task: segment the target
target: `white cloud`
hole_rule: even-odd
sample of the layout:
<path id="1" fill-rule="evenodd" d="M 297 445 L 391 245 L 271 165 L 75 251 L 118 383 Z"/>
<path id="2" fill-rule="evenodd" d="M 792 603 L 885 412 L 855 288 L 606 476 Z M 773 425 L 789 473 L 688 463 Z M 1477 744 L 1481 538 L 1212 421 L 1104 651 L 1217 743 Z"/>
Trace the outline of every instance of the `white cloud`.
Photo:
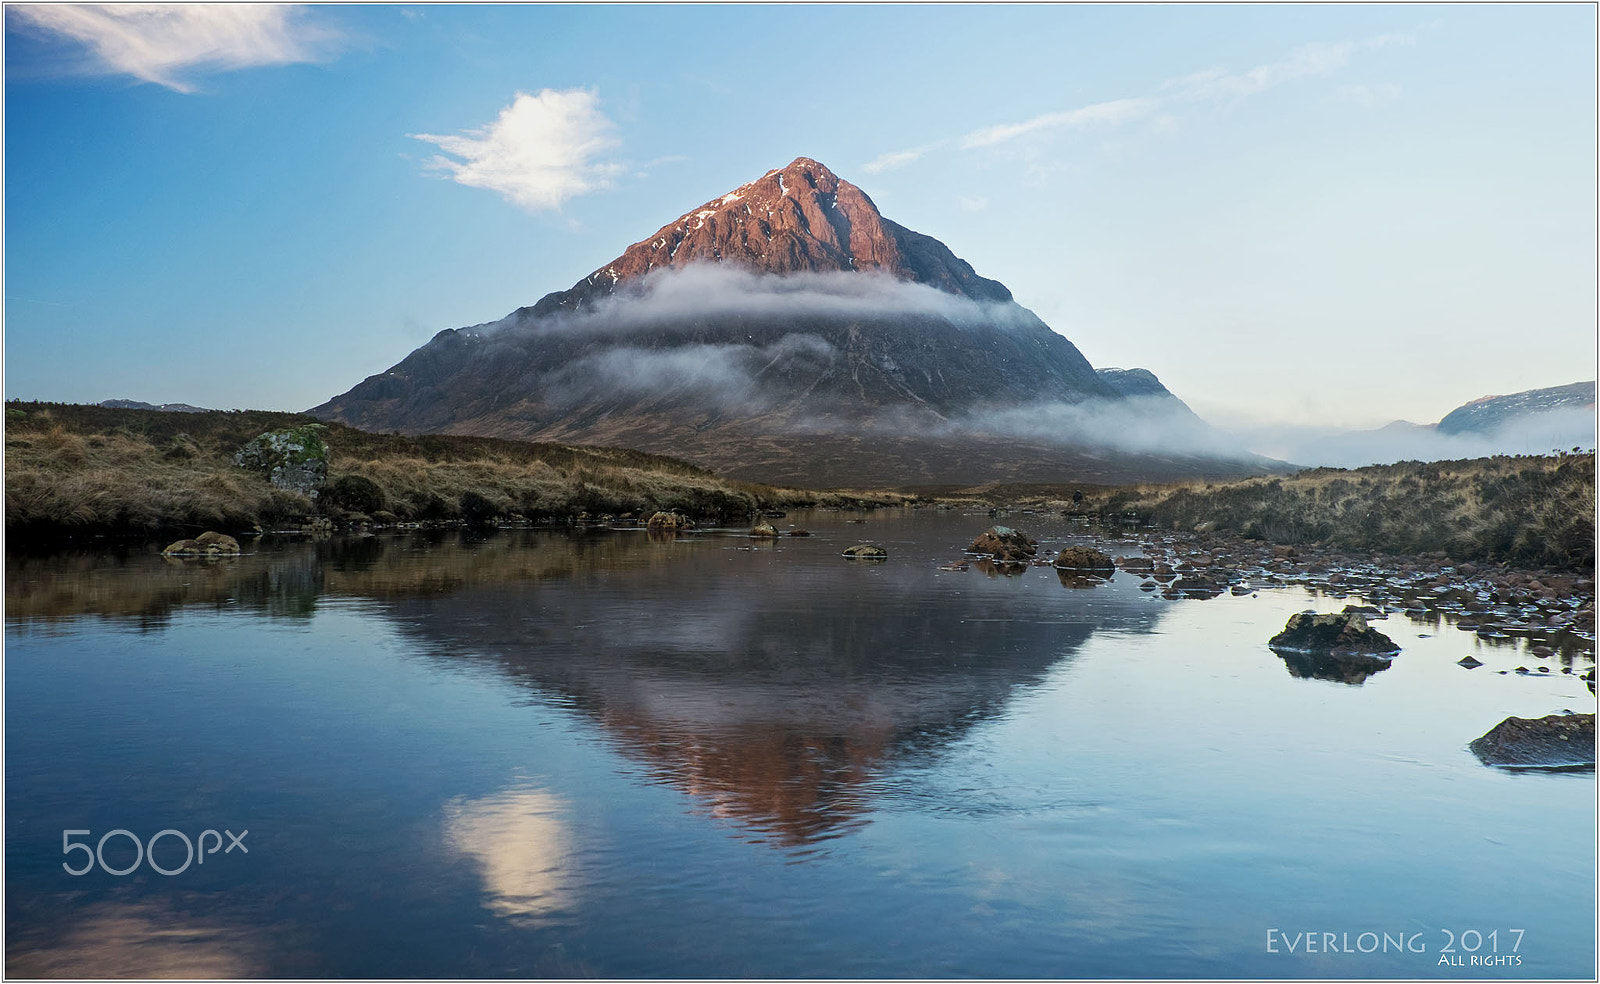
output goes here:
<path id="1" fill-rule="evenodd" d="M 194 86 L 182 78 L 186 73 L 314 61 L 319 47 L 335 39 L 333 31 L 301 21 L 297 5 L 213 4 L 182 4 L 69 5 L 29 4 L 8 6 L 7 12 L 37 29 L 81 43 L 94 55 L 97 70 L 123 73 L 185 93 L 194 92 Z"/>
<path id="2" fill-rule="evenodd" d="M 1092 124 L 1104 124 L 1113 125 L 1132 121 L 1150 115 L 1159 104 L 1157 100 L 1142 97 L 1103 102 L 1067 111 L 1043 114 L 1019 123 L 990 126 L 970 133 L 961 139 L 960 144 L 964 149 L 993 146 L 1039 130 L 1075 127 Z"/>
<path id="3" fill-rule="evenodd" d="M 450 157 L 435 156 L 427 163 L 430 169 L 447 171 L 457 183 L 492 190 L 530 211 L 555 209 L 572 197 L 608 187 L 624 165 L 595 159 L 619 145 L 613 122 L 601 112 L 596 94 L 580 89 L 560 91 L 547 89 L 533 95 L 522 92 L 487 126 L 453 135 L 410 134 L 413 138 L 435 144 Z"/>

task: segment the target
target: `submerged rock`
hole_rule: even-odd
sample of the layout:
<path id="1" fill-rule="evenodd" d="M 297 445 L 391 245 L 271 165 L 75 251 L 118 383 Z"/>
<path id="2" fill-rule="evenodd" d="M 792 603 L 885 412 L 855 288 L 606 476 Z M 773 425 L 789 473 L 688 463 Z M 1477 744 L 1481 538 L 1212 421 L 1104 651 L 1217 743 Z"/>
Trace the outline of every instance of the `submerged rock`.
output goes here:
<path id="1" fill-rule="evenodd" d="M 1498 766 L 1557 768 L 1595 764 L 1595 714 L 1553 714 L 1536 720 L 1510 716 L 1468 746 L 1484 764 Z"/>
<path id="2" fill-rule="evenodd" d="M 848 548 L 842 552 L 842 556 L 853 559 L 864 560 L 886 560 L 888 555 L 886 550 L 876 546 L 864 544 L 860 544 Z"/>
<path id="3" fill-rule="evenodd" d="M 1029 537 L 1021 531 L 1003 526 L 994 526 L 976 538 L 966 551 L 970 553 L 991 555 L 996 561 L 1021 563 L 1026 561 L 1037 553 L 1037 541 Z"/>
<path id="4" fill-rule="evenodd" d="M 1363 615 L 1352 613 L 1324 614 L 1300 613 L 1290 617 L 1284 630 L 1270 640 L 1268 645 L 1276 651 L 1342 656 L 1347 655 L 1392 656 L 1400 651 L 1400 647 L 1384 634 L 1368 627 Z"/>

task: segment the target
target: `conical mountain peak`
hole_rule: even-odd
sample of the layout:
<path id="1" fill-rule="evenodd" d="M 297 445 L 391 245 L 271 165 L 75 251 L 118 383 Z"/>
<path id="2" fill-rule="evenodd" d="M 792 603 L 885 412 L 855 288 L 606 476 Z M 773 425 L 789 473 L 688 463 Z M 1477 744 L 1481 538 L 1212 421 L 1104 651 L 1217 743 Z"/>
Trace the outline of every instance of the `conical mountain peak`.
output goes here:
<path id="1" fill-rule="evenodd" d="M 761 273 L 842 272 L 874 273 L 928 285 L 944 291 L 982 301 L 1010 301 L 1012 295 L 1002 284 L 982 277 L 938 240 L 912 231 L 884 217 L 866 193 L 812 158 L 797 157 L 794 161 L 688 211 L 599 268 L 570 289 L 552 294 L 522 312 L 536 316 L 584 307 L 626 283 L 655 271 L 702 263 L 728 263 Z"/>

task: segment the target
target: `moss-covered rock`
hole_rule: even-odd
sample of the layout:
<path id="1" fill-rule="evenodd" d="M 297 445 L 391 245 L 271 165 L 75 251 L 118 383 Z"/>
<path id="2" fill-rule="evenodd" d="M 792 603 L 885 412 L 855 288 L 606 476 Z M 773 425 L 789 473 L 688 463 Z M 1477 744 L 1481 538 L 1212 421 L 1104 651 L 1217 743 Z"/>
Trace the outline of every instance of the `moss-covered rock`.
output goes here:
<path id="1" fill-rule="evenodd" d="M 308 425 L 263 433 L 236 452 L 232 459 L 234 464 L 266 477 L 274 487 L 299 493 L 313 499 L 318 497 L 328 472 L 328 449 L 322 435 L 327 426 L 320 424 Z"/>
<path id="2" fill-rule="evenodd" d="M 888 556 L 887 551 L 880 547 L 866 544 L 860 544 L 848 548 L 841 553 L 848 558 L 860 560 L 886 560 Z"/>

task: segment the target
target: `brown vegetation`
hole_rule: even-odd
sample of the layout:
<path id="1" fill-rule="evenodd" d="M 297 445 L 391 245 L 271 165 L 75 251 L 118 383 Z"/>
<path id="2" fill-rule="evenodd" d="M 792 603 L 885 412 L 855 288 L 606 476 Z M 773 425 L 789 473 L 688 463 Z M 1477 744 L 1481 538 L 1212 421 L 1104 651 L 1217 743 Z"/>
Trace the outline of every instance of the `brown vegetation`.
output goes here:
<path id="1" fill-rule="evenodd" d="M 1140 486 L 1095 491 L 1085 498 L 1084 509 L 1110 519 L 1130 518 L 1170 529 L 1225 532 L 1282 544 L 1313 544 L 1347 550 L 1407 554 L 1437 553 L 1458 561 L 1507 562 L 1586 570 L 1595 563 L 1595 457 L 1592 453 L 1549 456 L 1509 456 L 1429 463 L 1409 462 L 1355 469 L 1317 468 L 1286 477 L 1260 478 L 1228 483 Z"/>
<path id="2" fill-rule="evenodd" d="M 265 431 L 317 423 L 305 415 L 259 411 L 180 413 L 75 405 L 10 402 L 6 406 L 6 524 L 9 533 L 23 537 L 54 537 L 74 533 L 157 534 L 213 529 L 240 530 L 323 517 L 343 523 L 422 521 L 481 523 L 517 516 L 535 522 L 571 519 L 583 514 L 644 514 L 663 509 L 711 519 L 741 519 L 764 507 L 809 505 L 863 506 L 903 501 L 905 496 L 819 493 L 724 480 L 702 468 L 673 458 L 630 450 L 440 435 L 414 437 L 374 434 L 337 424 L 326 425 L 329 477 L 319 500 L 272 487 L 265 479 L 231 464 L 236 449 Z"/>

